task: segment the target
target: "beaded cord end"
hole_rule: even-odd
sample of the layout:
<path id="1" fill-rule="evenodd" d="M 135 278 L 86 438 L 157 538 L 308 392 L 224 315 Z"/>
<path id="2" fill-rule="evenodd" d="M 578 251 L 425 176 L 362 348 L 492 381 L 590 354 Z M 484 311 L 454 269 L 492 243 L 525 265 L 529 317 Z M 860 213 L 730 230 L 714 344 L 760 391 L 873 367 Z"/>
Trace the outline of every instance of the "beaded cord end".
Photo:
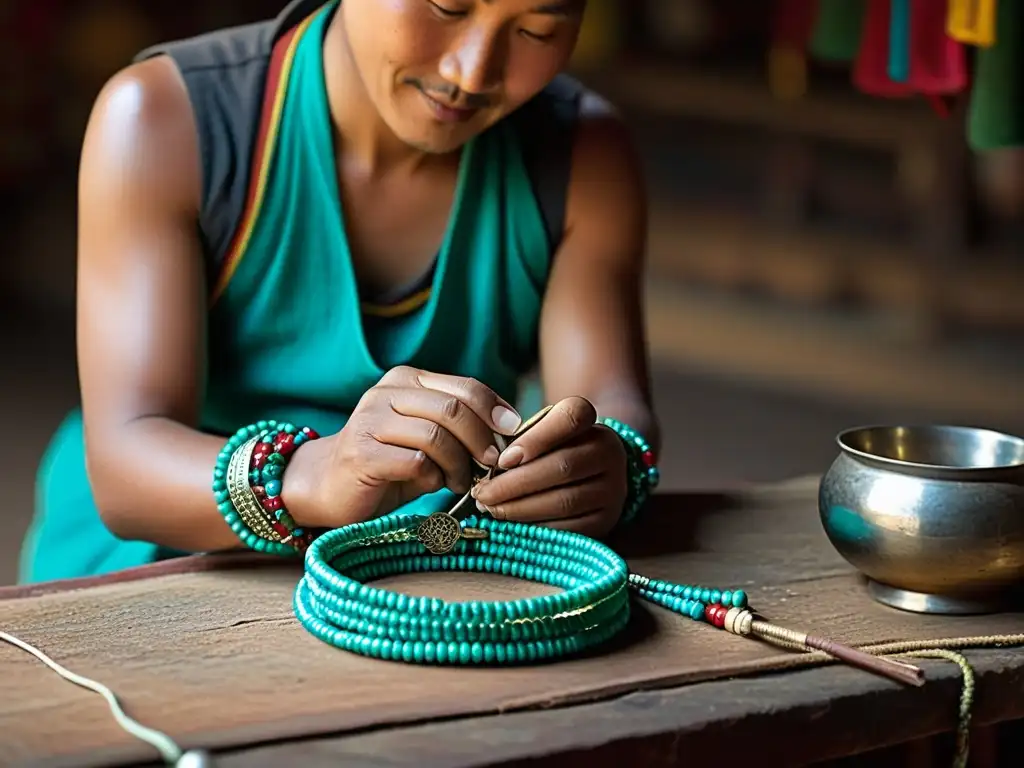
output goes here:
<path id="1" fill-rule="evenodd" d="M 919 686 L 924 682 L 923 671 L 912 665 L 871 655 L 828 639 L 821 638 L 780 627 L 759 618 L 749 606 L 746 593 L 741 590 L 720 590 L 699 586 L 684 585 L 654 579 L 635 573 L 629 573 L 629 584 L 640 597 L 686 617 L 707 623 L 736 635 L 758 638 L 790 650 L 810 651 L 819 650 L 860 669 L 876 673 L 897 681 Z"/>
<path id="2" fill-rule="evenodd" d="M 721 605 L 713 605 L 707 611 L 713 624 L 734 634 L 757 637 L 785 648 L 808 651 L 819 650 L 852 666 L 882 675 L 890 679 L 916 686 L 924 685 L 923 671 L 916 666 L 868 654 L 840 643 L 787 629 L 757 618 L 751 610 L 744 608 L 727 608 Z"/>

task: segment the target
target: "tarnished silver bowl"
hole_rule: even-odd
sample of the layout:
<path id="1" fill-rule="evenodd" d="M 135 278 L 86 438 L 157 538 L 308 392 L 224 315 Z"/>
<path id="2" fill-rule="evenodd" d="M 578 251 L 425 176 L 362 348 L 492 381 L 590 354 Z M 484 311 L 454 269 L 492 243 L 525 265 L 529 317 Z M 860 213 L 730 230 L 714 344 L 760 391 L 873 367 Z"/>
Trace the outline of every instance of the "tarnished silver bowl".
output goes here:
<path id="1" fill-rule="evenodd" d="M 1016 603 L 1024 580 L 1024 439 L 989 430 L 954 426 L 872 426 L 848 430 L 836 436 L 840 453 L 823 478 L 819 490 L 819 514 L 827 536 L 841 555 L 867 577 L 870 594 L 878 601 L 905 610 L 927 613 L 981 613 L 1001 610 Z"/>

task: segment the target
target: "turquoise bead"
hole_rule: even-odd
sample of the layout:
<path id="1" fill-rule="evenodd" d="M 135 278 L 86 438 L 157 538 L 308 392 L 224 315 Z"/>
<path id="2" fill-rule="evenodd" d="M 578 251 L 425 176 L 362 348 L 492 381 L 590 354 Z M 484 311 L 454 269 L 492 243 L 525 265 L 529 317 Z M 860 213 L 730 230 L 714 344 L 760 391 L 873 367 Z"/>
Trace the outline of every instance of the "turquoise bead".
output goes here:
<path id="1" fill-rule="evenodd" d="M 275 479 L 271 479 L 264 484 L 264 489 L 269 497 L 275 497 L 280 495 L 282 486 L 280 480 Z"/>
<path id="2" fill-rule="evenodd" d="M 257 476 L 264 486 L 271 480 L 275 480 L 281 478 L 284 472 L 284 467 L 280 464 L 276 464 L 266 463 L 261 471 L 257 472 Z"/>

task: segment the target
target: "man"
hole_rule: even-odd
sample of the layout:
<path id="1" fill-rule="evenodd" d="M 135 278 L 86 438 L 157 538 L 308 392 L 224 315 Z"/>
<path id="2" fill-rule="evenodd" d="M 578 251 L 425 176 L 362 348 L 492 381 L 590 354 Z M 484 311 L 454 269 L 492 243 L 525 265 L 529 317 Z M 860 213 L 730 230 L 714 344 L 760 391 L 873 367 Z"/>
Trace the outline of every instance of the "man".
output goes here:
<path id="1" fill-rule="evenodd" d="M 629 495 L 628 444 L 596 417 L 620 419 L 658 445 L 649 399 L 640 295 L 646 222 L 643 183 L 623 127 L 602 102 L 559 75 L 571 57 L 585 4 L 580 0 L 297 0 L 273 21 L 148 50 L 107 84 L 97 99 L 84 142 L 80 172 L 78 334 L 82 409 L 71 414 L 56 434 L 41 468 L 39 510 L 22 559 L 24 581 L 99 574 L 179 554 L 240 546 L 210 493 L 212 470 L 227 435 L 262 418 L 308 425 L 323 436 L 296 449 L 283 478 L 281 498 L 299 527 L 335 528 L 398 508 L 430 512 L 471 488 L 474 462 L 507 470 L 473 489 L 479 507 L 498 518 L 536 522 L 601 536 L 617 523 Z M 495 434 L 511 435 L 523 421 L 512 405 L 517 383 L 537 363 L 550 413 L 501 453 Z"/>

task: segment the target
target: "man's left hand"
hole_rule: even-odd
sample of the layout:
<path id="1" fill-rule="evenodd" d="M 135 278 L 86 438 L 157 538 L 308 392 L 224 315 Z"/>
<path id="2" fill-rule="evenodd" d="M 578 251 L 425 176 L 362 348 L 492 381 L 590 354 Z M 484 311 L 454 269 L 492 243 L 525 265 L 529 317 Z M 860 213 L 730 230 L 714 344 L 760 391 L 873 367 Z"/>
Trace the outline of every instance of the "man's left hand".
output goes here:
<path id="1" fill-rule="evenodd" d="M 581 397 L 569 397 L 555 404 L 538 422 L 506 448 L 499 458 L 498 469 L 503 471 L 491 479 L 480 482 L 472 491 L 479 507 L 497 519 L 542 524 L 599 537 L 611 531 L 621 515 L 627 494 L 627 456 L 620 437 L 612 430 L 596 423 L 596 410 L 589 401 Z"/>

